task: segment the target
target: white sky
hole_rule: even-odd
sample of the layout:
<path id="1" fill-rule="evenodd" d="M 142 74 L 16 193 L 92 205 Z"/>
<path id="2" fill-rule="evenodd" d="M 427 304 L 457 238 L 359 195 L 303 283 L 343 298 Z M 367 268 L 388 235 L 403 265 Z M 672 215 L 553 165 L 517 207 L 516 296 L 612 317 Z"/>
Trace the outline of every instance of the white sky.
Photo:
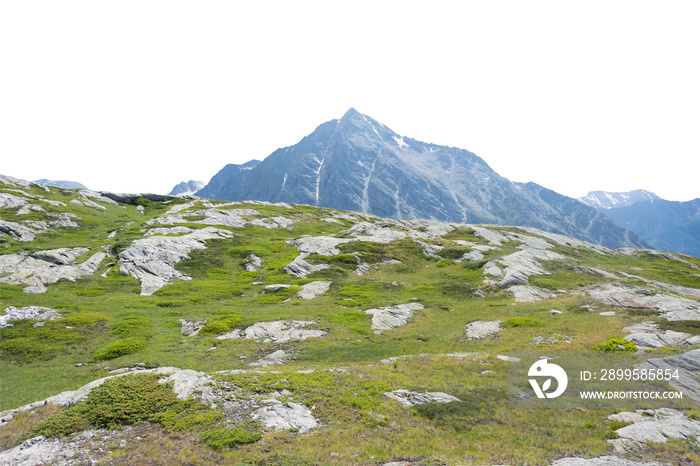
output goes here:
<path id="1" fill-rule="evenodd" d="M 208 180 L 226 164 L 264 158 L 278 148 L 295 144 L 321 123 L 343 115 L 352 106 L 403 135 L 423 141 L 469 149 L 487 161 L 498 173 L 515 181 L 533 181 L 574 198 L 593 190 L 625 191 L 640 188 L 652 190 L 665 199 L 686 201 L 700 195 L 700 1 L 362 1 L 69 1 L 0 1 L 0 173 L 31 180 L 41 178 L 75 180 L 99 190 L 166 193 L 178 182 L 190 179 Z"/>

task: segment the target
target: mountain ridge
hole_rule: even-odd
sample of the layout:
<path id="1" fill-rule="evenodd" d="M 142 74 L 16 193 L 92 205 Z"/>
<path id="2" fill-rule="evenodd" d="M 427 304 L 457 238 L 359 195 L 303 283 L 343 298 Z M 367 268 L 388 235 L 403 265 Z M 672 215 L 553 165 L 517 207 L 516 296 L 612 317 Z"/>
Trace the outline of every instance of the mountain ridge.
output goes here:
<path id="1" fill-rule="evenodd" d="M 385 218 L 406 219 L 422 218 L 448 222 L 500 224 L 537 227 L 549 231 L 598 242 L 609 247 L 630 246 L 647 247 L 642 240 L 615 224 L 592 208 L 533 183 L 515 183 L 498 174 L 481 158 L 467 150 L 423 142 L 400 135 L 381 123 L 351 108 L 341 118 L 323 123 L 296 144 L 275 151 L 244 174 L 234 165 L 225 166 L 197 196 L 224 200 L 259 200 L 271 202 L 288 202 L 365 212 Z"/>
<path id="2" fill-rule="evenodd" d="M 655 249 L 700 256 L 700 198 L 684 202 L 666 200 L 647 190 L 639 189 L 628 192 L 615 192 L 593 191 L 578 200 L 597 209 L 620 226 L 633 232 Z"/>
<path id="3" fill-rule="evenodd" d="M 600 210 L 605 210 L 613 208 L 626 207 L 630 206 L 638 202 L 649 200 L 659 200 L 661 198 L 652 192 L 642 189 L 638 189 L 633 191 L 625 192 L 591 191 L 585 196 L 577 199 L 585 204 Z"/>

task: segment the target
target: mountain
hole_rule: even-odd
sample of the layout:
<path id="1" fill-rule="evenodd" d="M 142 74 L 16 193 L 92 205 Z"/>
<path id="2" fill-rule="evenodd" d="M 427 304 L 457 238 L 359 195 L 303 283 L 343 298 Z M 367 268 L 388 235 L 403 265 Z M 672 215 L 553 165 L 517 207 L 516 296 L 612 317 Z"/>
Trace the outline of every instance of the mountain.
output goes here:
<path id="1" fill-rule="evenodd" d="M 402 136 L 375 120 L 351 109 L 340 119 L 324 123 L 294 146 L 278 149 L 261 162 L 253 161 L 243 165 L 227 165 L 196 195 L 214 199 L 280 201 L 364 212 L 386 218 L 401 219 L 431 219 L 449 222 L 499 224 L 529 226 L 586 240 L 612 247 L 628 246 L 645 247 L 643 241 L 589 206 L 533 183 L 515 183 L 494 172 L 485 161 L 467 150 L 426 143 Z"/>
<path id="2" fill-rule="evenodd" d="M 168 195 L 175 196 L 182 196 L 191 195 L 202 189 L 208 183 L 201 181 L 191 180 L 186 182 L 182 182 L 176 185 L 171 191 Z"/>
<path id="3" fill-rule="evenodd" d="M 241 188 L 243 187 L 252 171 L 262 161 L 256 160 L 251 160 L 242 165 L 232 164 L 228 164 L 221 170 L 201 189 L 196 194 L 197 196 L 215 199 L 232 200 L 238 200 L 244 198 Z"/>
<path id="4" fill-rule="evenodd" d="M 630 206 L 614 208 L 605 211 L 605 214 L 619 225 L 632 231 L 657 249 L 688 254 L 700 257 L 700 198 L 685 202 L 681 202 L 658 199 L 637 202 Z"/>
<path id="5" fill-rule="evenodd" d="M 700 258 L 650 250 L 612 249 L 534 228 L 386 219 L 365 213 L 286 203 L 233 202 L 141 194 L 118 194 L 44 187 L 0 175 L 0 465 L 64 464 L 244 465 L 423 465 L 494 464 L 643 466 L 698 464 L 700 382 Z M 562 383 L 557 374 L 528 372 L 532 366 L 550 363 L 568 375 L 568 389 L 555 400 L 538 399 L 532 383 L 539 379 L 542 393 Z M 582 382 L 583 369 L 618 373 L 618 380 Z M 620 390 L 640 396 L 585 400 L 580 391 L 599 393 Z M 619 380 L 624 368 L 646 380 L 665 378 L 672 385 Z M 682 391 L 682 400 L 665 399 L 676 390 Z"/>
<path id="6" fill-rule="evenodd" d="M 593 191 L 578 200 L 601 211 L 608 217 L 619 225 L 633 232 L 643 240 L 656 249 L 700 256 L 700 199 L 696 199 L 686 202 L 680 202 L 664 200 L 652 192 L 640 189 L 635 191 L 625 192 L 615 192 Z"/>
<path id="7" fill-rule="evenodd" d="M 649 191 L 640 189 L 628 192 L 617 192 L 595 191 L 591 191 L 584 197 L 577 199 L 585 204 L 600 210 L 630 206 L 638 202 L 644 201 L 662 199 L 655 194 Z"/>
<path id="8" fill-rule="evenodd" d="M 66 189 L 88 189 L 86 186 L 78 182 L 73 181 L 57 180 L 39 179 L 32 182 L 44 186 L 53 186 Z"/>

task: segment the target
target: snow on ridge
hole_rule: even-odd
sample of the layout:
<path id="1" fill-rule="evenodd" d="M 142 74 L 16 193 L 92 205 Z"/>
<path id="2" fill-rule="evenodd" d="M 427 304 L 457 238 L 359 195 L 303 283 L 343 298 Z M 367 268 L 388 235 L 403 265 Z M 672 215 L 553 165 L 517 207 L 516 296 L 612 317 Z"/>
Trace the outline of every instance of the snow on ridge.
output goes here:
<path id="1" fill-rule="evenodd" d="M 403 136 L 394 136 L 393 138 L 399 147 L 403 149 L 404 148 L 410 146 L 403 140 Z"/>
<path id="2" fill-rule="evenodd" d="M 321 175 L 320 174 L 322 167 L 325 161 L 325 157 L 320 160 L 319 166 L 316 172 L 317 177 L 316 184 L 316 190 L 315 197 L 317 206 L 319 203 L 319 197 L 320 179 Z M 315 160 L 318 161 L 318 158 L 314 157 Z"/>

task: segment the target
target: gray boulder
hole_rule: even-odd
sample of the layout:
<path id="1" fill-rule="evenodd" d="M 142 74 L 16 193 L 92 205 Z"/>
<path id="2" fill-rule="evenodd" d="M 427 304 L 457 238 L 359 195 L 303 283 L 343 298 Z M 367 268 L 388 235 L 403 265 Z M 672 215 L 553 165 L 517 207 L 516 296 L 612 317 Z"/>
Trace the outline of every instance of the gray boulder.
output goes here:
<path id="1" fill-rule="evenodd" d="M 586 459 L 582 458 L 563 458 L 552 463 L 552 466 L 665 466 L 661 463 L 653 462 L 638 462 L 615 456 L 604 456 L 602 457 Z"/>
<path id="2" fill-rule="evenodd" d="M 266 367 L 266 366 L 283 364 L 292 356 L 283 350 L 277 350 L 265 356 L 260 359 L 255 361 L 248 364 L 249 366 L 258 367 Z"/>
<path id="3" fill-rule="evenodd" d="M 516 302 L 536 302 L 548 299 L 556 298 L 556 295 L 552 293 L 531 285 L 515 285 L 508 288 L 506 291 L 513 293 Z"/>
<path id="4" fill-rule="evenodd" d="M 376 334 L 380 334 L 387 330 L 401 326 L 406 325 L 408 321 L 413 315 L 413 311 L 425 308 L 421 303 L 413 303 L 403 304 L 392 306 L 366 310 L 365 312 L 373 316 L 371 327 Z"/>
<path id="5" fill-rule="evenodd" d="M 0 464 L 5 465 L 38 465 L 51 464 L 64 465 L 75 464 L 73 461 L 78 451 L 78 446 L 70 443 L 65 443 L 56 439 L 47 439 L 41 436 L 28 439 L 21 444 L 13 448 L 0 452 Z"/>
<path id="6" fill-rule="evenodd" d="M 503 330 L 500 326 L 501 320 L 496 320 L 492 321 L 475 321 L 466 325 L 466 337 L 471 340 L 487 338 L 492 337 Z"/>
<path id="7" fill-rule="evenodd" d="M 319 338 L 324 336 L 328 332 L 317 330 L 304 328 L 316 323 L 313 321 L 287 321 L 279 320 L 268 322 L 259 322 L 243 330 L 238 330 L 217 337 L 217 339 L 254 339 L 266 343 L 284 343 L 293 340 L 305 340 L 309 338 Z"/>
<path id="8" fill-rule="evenodd" d="M 433 403 L 444 403 L 456 401 L 461 401 L 460 399 L 442 392 L 430 392 L 420 393 L 403 389 L 400 389 L 384 393 L 384 395 L 399 402 L 405 407 L 409 407 L 420 404 Z"/>
<path id="9" fill-rule="evenodd" d="M 264 291 L 266 293 L 276 293 L 290 288 L 291 286 L 292 285 L 284 284 L 271 284 L 273 285 L 269 285 L 265 286 Z"/>
<path id="10" fill-rule="evenodd" d="M 257 272 L 263 264 L 262 259 L 258 256 L 254 254 L 248 254 L 246 258 L 244 265 L 246 271 L 251 272 Z"/>
<path id="11" fill-rule="evenodd" d="M 315 281 L 307 284 L 303 285 L 301 290 L 298 292 L 298 296 L 303 299 L 312 299 L 322 295 L 330 289 L 331 282 L 325 281 Z"/>
<path id="12" fill-rule="evenodd" d="M 331 266 L 327 264 L 312 264 L 304 260 L 311 254 L 302 252 L 289 264 L 282 268 L 283 272 L 294 276 L 298 278 L 305 278 L 311 273 L 330 268 Z"/>
<path id="13" fill-rule="evenodd" d="M 189 336 L 193 336 L 197 335 L 202 328 L 207 324 L 207 321 L 187 321 L 183 319 L 180 319 L 177 321 L 181 323 L 181 328 L 180 332 L 185 334 Z"/>
<path id="14" fill-rule="evenodd" d="M 290 402 L 284 403 L 278 402 L 272 405 L 264 407 L 257 410 L 252 414 L 252 418 L 260 421 L 267 429 L 276 431 L 285 430 L 294 430 L 300 433 L 305 433 L 315 428 L 319 425 L 313 415 L 311 410 L 302 404 Z"/>
<path id="15" fill-rule="evenodd" d="M 48 308 L 35 306 L 30 306 L 18 308 L 11 306 L 5 309 L 5 314 L 0 316 L 0 329 L 13 326 L 9 321 L 27 319 L 39 321 L 43 321 L 59 319 L 62 317 L 57 310 Z"/>

